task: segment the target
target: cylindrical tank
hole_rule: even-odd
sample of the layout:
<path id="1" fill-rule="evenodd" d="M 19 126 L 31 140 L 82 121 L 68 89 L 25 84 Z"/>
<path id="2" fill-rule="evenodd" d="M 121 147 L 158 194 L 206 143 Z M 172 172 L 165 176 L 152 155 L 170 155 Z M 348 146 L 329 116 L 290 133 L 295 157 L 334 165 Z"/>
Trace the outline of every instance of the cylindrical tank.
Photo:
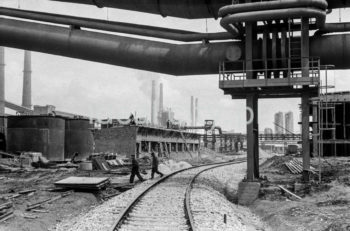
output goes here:
<path id="1" fill-rule="evenodd" d="M 65 125 L 65 118 L 48 116 L 8 116 L 7 141 L 7 152 L 21 152 L 25 151 L 40 152 L 50 161 L 64 161 L 64 147 Z"/>
<path id="2" fill-rule="evenodd" d="M 66 119 L 65 126 L 65 159 L 69 159 L 72 158 L 74 153 L 76 152 L 80 153 L 76 159 L 77 160 L 87 159 L 87 158 L 93 151 L 93 135 L 89 127 L 90 127 L 89 120 L 85 119 Z"/>

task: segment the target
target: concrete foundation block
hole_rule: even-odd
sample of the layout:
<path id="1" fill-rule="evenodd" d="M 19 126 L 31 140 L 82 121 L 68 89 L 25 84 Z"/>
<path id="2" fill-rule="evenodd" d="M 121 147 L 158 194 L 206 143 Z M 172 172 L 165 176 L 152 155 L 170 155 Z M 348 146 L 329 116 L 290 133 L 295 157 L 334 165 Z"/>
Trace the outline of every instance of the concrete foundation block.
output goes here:
<path id="1" fill-rule="evenodd" d="M 259 182 L 240 182 L 238 188 L 238 204 L 243 205 L 249 205 L 253 203 L 258 197 L 260 188 L 261 186 Z"/>

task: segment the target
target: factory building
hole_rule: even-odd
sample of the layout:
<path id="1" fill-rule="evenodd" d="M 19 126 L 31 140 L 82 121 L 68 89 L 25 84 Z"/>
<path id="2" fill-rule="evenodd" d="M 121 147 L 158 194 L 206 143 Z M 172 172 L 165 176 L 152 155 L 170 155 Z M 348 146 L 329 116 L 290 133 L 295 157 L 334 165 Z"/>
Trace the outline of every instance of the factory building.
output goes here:
<path id="1" fill-rule="evenodd" d="M 200 135 L 195 133 L 191 133 L 178 130 L 167 129 L 143 126 L 121 126 L 117 127 L 107 128 L 94 131 L 95 148 L 95 152 L 102 152 L 123 154 L 129 157 L 135 153 L 138 158 L 143 154 L 149 153 L 153 151 L 157 152 L 161 156 L 168 156 L 174 153 L 187 151 L 196 152 L 199 150 L 200 140 Z"/>

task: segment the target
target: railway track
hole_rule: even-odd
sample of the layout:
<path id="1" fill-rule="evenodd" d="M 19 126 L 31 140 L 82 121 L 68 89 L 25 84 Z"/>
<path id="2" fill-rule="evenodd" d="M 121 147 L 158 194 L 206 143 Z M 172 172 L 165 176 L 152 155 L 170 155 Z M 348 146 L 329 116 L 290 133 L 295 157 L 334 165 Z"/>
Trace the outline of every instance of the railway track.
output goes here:
<path id="1" fill-rule="evenodd" d="M 223 166 L 241 163 L 246 161 L 245 158 L 229 162 L 215 164 L 203 165 L 181 170 L 168 175 L 160 179 L 151 185 L 146 189 L 125 208 L 121 211 L 117 220 L 112 230 L 124 231 L 163 230 L 175 231 L 182 230 L 195 230 L 192 212 L 191 213 L 190 197 L 192 186 L 196 178 L 202 173 L 211 169 Z"/>

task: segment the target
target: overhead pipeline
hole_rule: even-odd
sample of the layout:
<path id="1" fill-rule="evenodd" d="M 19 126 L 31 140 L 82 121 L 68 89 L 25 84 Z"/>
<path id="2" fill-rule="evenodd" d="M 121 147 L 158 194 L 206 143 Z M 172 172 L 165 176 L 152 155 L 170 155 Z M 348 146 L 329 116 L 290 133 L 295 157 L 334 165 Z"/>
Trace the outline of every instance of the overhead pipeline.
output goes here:
<path id="1" fill-rule="evenodd" d="M 309 18 L 316 18 L 316 24 L 320 29 L 325 23 L 327 4 L 326 0 L 289 0 L 281 1 L 276 0 L 272 1 L 267 1 L 247 3 L 227 5 L 219 9 L 219 16 L 222 17 L 220 22 L 221 26 L 231 33 L 235 34 L 234 23 L 247 22 L 268 21 L 285 19 L 306 17 Z"/>
<path id="2" fill-rule="evenodd" d="M 180 45 L 127 37 L 89 31 L 73 29 L 57 26 L 17 20 L 0 18 L 0 44 L 4 46 L 17 48 L 58 55 L 121 66 L 138 69 L 174 75 L 190 75 L 214 73 L 218 73 L 218 63 L 227 59 L 234 61 L 241 58 L 241 44 L 232 42 L 214 43 L 205 44 L 201 43 Z"/>
<path id="3" fill-rule="evenodd" d="M 350 32 L 350 23 L 326 23 L 323 27 L 316 31 L 314 35 L 316 36 L 320 36 L 324 34 L 333 33 Z"/>
<path id="4" fill-rule="evenodd" d="M 114 35 L 82 30 L 71 29 L 58 26 L 37 23 L 17 20 L 0 18 L 0 46 L 10 47 L 81 59 L 132 68 L 173 75 L 187 75 L 218 74 L 218 64 L 227 59 L 231 61 L 242 60 L 244 57 L 244 44 L 238 41 L 213 43 L 205 44 L 201 43 L 180 45 Z M 310 56 L 316 56 L 321 58 L 321 64 L 334 64 L 336 69 L 350 69 L 350 34 L 336 34 L 310 38 Z M 254 59 L 261 59 L 262 42 L 258 40 L 254 42 Z M 237 70 L 241 66 L 237 63 Z"/>
<path id="5" fill-rule="evenodd" d="M 98 7 L 107 7 L 149 13 L 162 15 L 164 17 L 169 16 L 192 19 L 203 18 L 218 18 L 218 12 L 220 8 L 232 4 L 232 0 L 163 0 L 96 0 L 50 0 L 53 1 L 68 2 L 73 3 L 94 5 Z M 345 8 L 350 7 L 350 0 L 327 0 L 328 4 L 328 9 Z"/>
<path id="6" fill-rule="evenodd" d="M 130 34 L 172 40 L 176 41 L 189 42 L 207 40 L 226 40 L 235 38 L 231 34 L 226 32 L 212 33 L 200 33 L 188 31 L 163 28 L 158 27 L 135 24 L 102 20 L 71 16 L 31 11 L 22 10 L 0 7 L 0 15 L 5 16 L 27 19 L 52 23 L 68 25 L 76 27 L 80 27 L 113 32 Z"/>

